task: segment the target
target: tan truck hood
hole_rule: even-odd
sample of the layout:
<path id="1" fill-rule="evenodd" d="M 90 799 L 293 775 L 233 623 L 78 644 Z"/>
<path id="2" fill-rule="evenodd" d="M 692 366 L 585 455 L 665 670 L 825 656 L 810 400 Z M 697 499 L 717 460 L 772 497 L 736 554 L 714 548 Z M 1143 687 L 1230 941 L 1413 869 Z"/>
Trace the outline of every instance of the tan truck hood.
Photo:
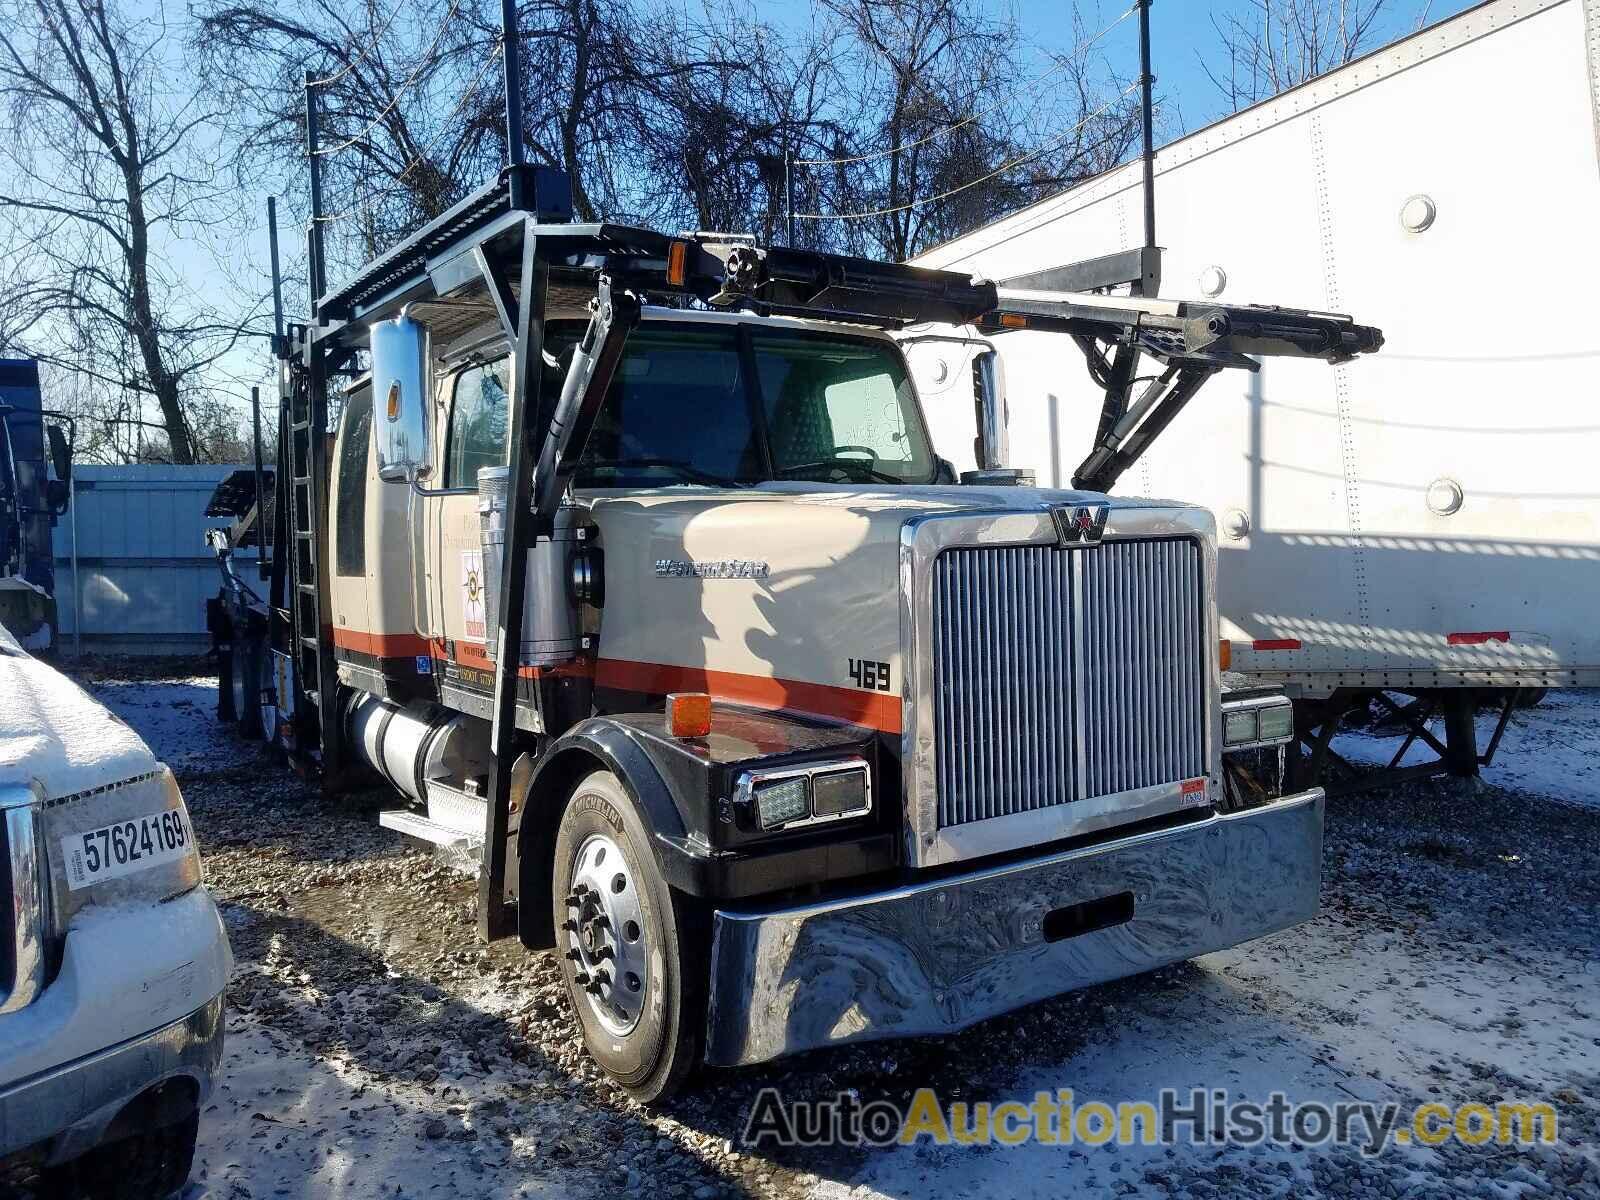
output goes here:
<path id="1" fill-rule="evenodd" d="M 1173 503 L 1043 489 L 953 486 L 863 488 L 805 483 L 773 483 L 739 491 L 687 488 L 587 492 L 605 556 L 607 603 L 602 616 L 596 678 L 598 686 L 645 694 L 704 689 L 721 699 L 813 714 L 897 733 L 901 726 L 902 652 L 900 593 L 900 533 L 907 520 L 945 513 L 1032 510 L 1079 503 L 1107 503 L 1116 508 L 1173 508 Z"/>

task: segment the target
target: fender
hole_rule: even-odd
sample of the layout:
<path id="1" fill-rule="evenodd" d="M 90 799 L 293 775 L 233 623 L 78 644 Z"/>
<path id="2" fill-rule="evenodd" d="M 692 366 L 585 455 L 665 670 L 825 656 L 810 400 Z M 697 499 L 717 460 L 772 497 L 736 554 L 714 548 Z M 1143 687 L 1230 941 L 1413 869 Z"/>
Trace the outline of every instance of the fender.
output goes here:
<path id="1" fill-rule="evenodd" d="M 658 870 L 671 886 L 697 894 L 696 853 L 690 848 L 688 830 L 694 826 L 691 814 L 697 799 L 672 788 L 658 762 L 663 750 L 633 727 L 613 717 L 593 717 L 579 723 L 553 742 L 540 758 L 529 780 L 519 828 L 519 936 L 530 949 L 554 946 L 554 931 L 546 895 L 558 823 L 569 793 L 578 780 L 597 768 L 615 773 L 652 834 L 652 846 Z M 710 804 L 703 789 L 697 804 L 704 811 Z M 701 826 L 710 814 L 705 811 L 698 821 Z"/>
<path id="2" fill-rule="evenodd" d="M 825 724 L 780 713 L 760 713 L 716 705 L 711 739 L 678 739 L 667 733 L 663 712 L 625 713 L 586 719 L 554 741 L 541 756 L 528 781 L 518 827 L 519 935 L 529 948 L 549 947 L 554 941 L 548 892 L 557 826 L 570 789 L 586 774 L 601 767 L 616 774 L 652 835 L 651 848 L 662 877 L 677 891 L 711 900 L 738 899 L 860 878 L 898 867 L 898 809 L 885 794 L 885 804 L 858 825 L 736 841 L 731 826 L 719 820 L 718 802 L 731 794 L 733 778 L 743 770 L 851 755 L 877 763 L 877 734 L 871 730 Z"/>

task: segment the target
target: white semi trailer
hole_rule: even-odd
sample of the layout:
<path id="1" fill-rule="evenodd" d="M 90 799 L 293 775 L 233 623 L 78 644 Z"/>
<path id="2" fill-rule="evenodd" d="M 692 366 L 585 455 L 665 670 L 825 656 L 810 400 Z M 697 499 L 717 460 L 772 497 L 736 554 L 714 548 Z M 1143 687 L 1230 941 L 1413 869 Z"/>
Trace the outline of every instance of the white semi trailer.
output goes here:
<path id="1" fill-rule="evenodd" d="M 1281 358 L 1216 380 L 1121 477 L 1120 492 L 1195 501 L 1215 511 L 1220 534 L 1220 607 L 1234 669 L 1285 686 L 1301 705 L 1301 732 L 1315 757 L 1343 712 L 1390 691 L 1411 694 L 1406 719 L 1458 774 L 1476 769 L 1471 711 L 1491 690 L 1600 685 L 1600 626 L 1593 620 L 1600 554 L 1600 420 L 1595 407 L 1600 334 L 1583 314 L 1600 252 L 1600 0 L 1497 0 L 1477 7 L 1161 148 L 1153 170 L 1166 291 L 1242 303 L 1270 297 L 1329 311 L 1357 311 L 1386 330 L 1386 353 L 1335 367 Z M 1144 195 L 1137 161 L 921 256 L 918 265 L 971 272 L 1016 288 L 1060 283 L 1049 269 L 1136 246 Z M 1022 329 L 993 335 L 1005 369 L 1013 466 L 1033 469 L 1042 485 L 1072 487 L 1084 470 L 1070 450 L 1094 440 L 1102 390 L 1085 375 L 1063 381 L 1056 334 Z M 968 342 L 922 338 L 909 349 L 940 452 L 968 466 L 973 438 Z M 1542 314 L 1511 337 L 1499 316 L 1508 300 Z M 1443 709 L 1452 752 L 1426 731 L 1425 717 Z M 1134 386 L 1126 420 L 1139 418 Z"/>

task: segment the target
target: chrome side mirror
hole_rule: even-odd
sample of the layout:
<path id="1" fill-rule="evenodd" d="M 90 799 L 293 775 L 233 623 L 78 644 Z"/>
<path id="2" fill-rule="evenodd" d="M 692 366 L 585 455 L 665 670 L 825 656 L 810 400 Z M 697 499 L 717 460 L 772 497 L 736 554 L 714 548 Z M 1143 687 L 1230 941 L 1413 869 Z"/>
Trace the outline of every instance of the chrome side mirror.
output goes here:
<path id="1" fill-rule="evenodd" d="M 429 456 L 427 341 L 427 329 L 403 313 L 393 320 L 377 323 L 370 328 L 374 417 L 378 473 L 382 480 L 417 483 L 432 474 Z"/>
<path id="2" fill-rule="evenodd" d="M 974 356 L 972 367 L 975 397 L 977 435 L 974 444 L 975 457 L 979 470 L 986 471 L 1004 467 L 1009 457 L 1008 424 L 1003 368 L 996 350 L 991 347 L 977 352 Z"/>

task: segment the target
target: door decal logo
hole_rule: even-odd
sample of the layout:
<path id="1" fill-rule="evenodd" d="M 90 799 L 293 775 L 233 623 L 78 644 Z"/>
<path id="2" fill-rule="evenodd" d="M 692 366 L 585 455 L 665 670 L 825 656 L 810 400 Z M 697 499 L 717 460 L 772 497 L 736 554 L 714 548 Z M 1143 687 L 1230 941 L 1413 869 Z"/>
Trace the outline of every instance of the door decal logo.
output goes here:
<path id="1" fill-rule="evenodd" d="M 486 642 L 486 620 L 484 602 L 484 581 L 481 549 L 461 551 L 461 572 L 462 606 L 464 623 L 463 636 L 466 640 Z"/>

